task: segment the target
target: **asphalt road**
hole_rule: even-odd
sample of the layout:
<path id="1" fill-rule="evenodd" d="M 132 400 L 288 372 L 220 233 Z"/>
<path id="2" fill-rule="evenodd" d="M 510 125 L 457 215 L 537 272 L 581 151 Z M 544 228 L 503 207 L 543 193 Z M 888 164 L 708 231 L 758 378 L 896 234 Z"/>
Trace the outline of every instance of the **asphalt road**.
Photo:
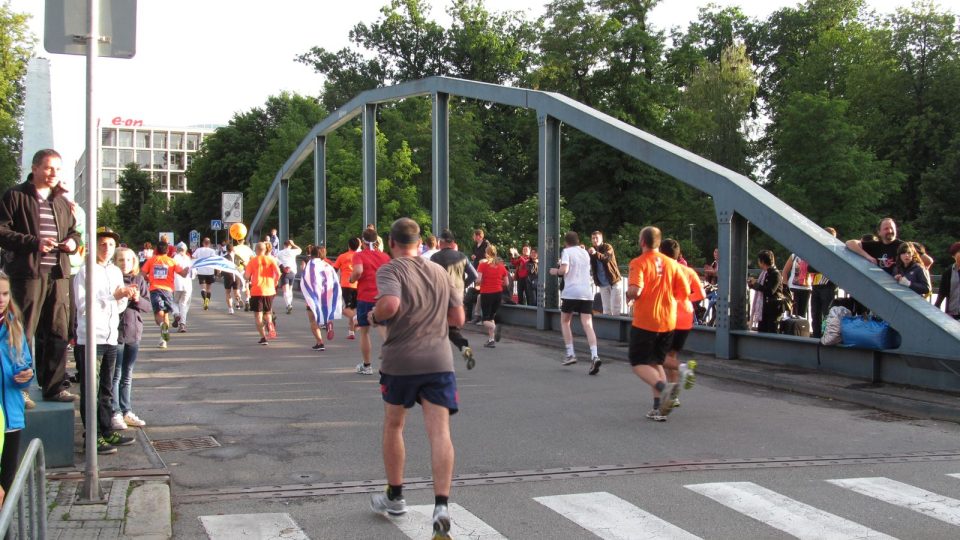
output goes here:
<path id="1" fill-rule="evenodd" d="M 960 424 L 903 418 L 846 404 L 701 376 L 666 423 L 654 423 L 642 417 L 651 406 L 651 394 L 622 362 L 606 363 L 598 376 L 588 377 L 586 362 L 562 368 L 560 350 L 506 339 L 494 349 L 485 349 L 480 334 L 467 333 L 477 352 L 477 368 L 471 371 L 456 363 L 461 411 L 451 419 L 458 473 L 467 483 L 453 489 L 454 521 L 474 531 L 472 538 L 640 538 L 638 522 L 665 527 L 648 538 L 755 538 L 824 537 L 823 530 L 842 538 L 883 534 L 900 538 L 957 538 L 960 534 L 960 479 L 947 474 L 960 474 Z M 355 374 L 359 343 L 346 340 L 345 324 L 338 320 L 337 335 L 324 352 L 313 352 L 302 301 L 290 316 L 280 312 L 279 338 L 266 347 L 257 345 L 252 313 L 226 314 L 220 287 L 210 311 L 203 312 L 195 293 L 188 334 L 174 334 L 168 350 L 155 348 L 160 333 L 153 327 L 146 332 L 135 374 L 134 411 L 149 423 L 145 431 L 153 441 L 211 436 L 221 446 L 160 453 L 172 473 L 175 538 L 217 538 L 214 515 L 236 526 L 248 519 L 247 538 L 267 537 L 267 528 L 278 522 L 286 538 L 407 538 L 403 530 L 428 525 L 426 517 L 391 520 L 368 511 L 368 491 L 382 489 L 384 476 L 380 452 L 381 402 L 377 377 Z M 840 485 L 826 480 L 885 478 L 922 489 L 922 505 L 907 500 L 902 507 L 862 493 L 864 480 Z M 419 409 L 412 409 L 407 426 L 407 478 L 429 477 L 429 457 Z M 409 505 L 433 505 L 429 484 L 413 481 L 405 492 Z M 338 481 L 351 493 L 335 494 Z M 735 507 L 755 499 L 759 507 Z M 896 483 L 894 492 L 911 492 Z"/>

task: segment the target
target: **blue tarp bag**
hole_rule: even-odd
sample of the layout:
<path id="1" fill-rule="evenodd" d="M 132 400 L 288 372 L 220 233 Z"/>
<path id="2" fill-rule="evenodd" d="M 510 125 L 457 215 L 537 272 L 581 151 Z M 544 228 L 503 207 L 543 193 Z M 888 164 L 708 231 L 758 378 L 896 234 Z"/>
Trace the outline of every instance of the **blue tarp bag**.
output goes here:
<path id="1" fill-rule="evenodd" d="M 873 350 L 894 349 L 898 348 L 901 343 L 900 335 L 886 322 L 878 319 L 849 316 L 841 320 L 842 345 Z"/>

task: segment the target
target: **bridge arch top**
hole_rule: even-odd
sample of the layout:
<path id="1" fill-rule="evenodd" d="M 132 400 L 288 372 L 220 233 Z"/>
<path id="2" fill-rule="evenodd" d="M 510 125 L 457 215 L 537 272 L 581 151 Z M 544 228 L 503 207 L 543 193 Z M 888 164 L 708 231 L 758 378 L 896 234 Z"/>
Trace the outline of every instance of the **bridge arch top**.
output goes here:
<path id="1" fill-rule="evenodd" d="M 736 213 L 763 230 L 775 240 L 795 252 L 802 253 L 805 259 L 875 310 L 903 334 L 902 351 L 952 359 L 960 348 L 960 324 L 934 308 L 918 295 L 901 287 L 880 269 L 872 267 L 813 222 L 750 179 L 561 94 L 447 77 L 437 76 L 364 91 L 314 126 L 279 170 L 251 226 L 251 231 L 259 231 L 278 200 L 281 181 L 287 180 L 314 152 L 317 141 L 362 113 L 367 105 L 388 102 L 412 97 L 445 94 L 536 110 L 538 116 L 549 116 L 629 155 L 713 197 L 718 215 Z"/>

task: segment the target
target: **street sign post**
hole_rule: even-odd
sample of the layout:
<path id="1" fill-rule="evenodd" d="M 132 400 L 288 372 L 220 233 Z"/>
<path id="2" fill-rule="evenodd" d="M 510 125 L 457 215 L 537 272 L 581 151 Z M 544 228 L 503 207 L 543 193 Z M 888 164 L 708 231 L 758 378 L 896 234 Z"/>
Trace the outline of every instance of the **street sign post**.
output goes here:
<path id="1" fill-rule="evenodd" d="M 223 229 L 223 223 L 222 221 L 217 219 L 213 219 L 210 226 L 211 230 L 215 231 L 219 231 Z"/>
<path id="2" fill-rule="evenodd" d="M 45 0 L 44 48 L 47 52 L 58 54 L 87 55 L 89 30 L 88 26 L 89 12 L 88 0 Z M 133 58 L 136 51 L 136 22 L 137 0 L 97 0 L 99 9 L 99 31 L 97 53 L 98 57 Z"/>
<path id="3" fill-rule="evenodd" d="M 200 239 L 200 233 L 196 230 L 191 230 L 189 233 L 189 242 L 191 250 L 195 250 L 199 247 Z"/>
<path id="4" fill-rule="evenodd" d="M 222 223 L 234 223 L 243 221 L 243 193 L 239 192 L 222 192 Z"/>

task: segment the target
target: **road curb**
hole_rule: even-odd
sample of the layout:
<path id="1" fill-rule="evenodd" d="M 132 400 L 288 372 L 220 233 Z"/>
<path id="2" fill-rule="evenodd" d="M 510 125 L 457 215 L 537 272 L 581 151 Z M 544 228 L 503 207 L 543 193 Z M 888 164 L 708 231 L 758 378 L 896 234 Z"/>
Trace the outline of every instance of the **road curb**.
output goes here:
<path id="1" fill-rule="evenodd" d="M 163 481 L 150 480 L 132 488 L 127 499 L 127 514 L 124 519 L 123 536 L 147 540 L 153 540 L 168 539 L 172 537 L 172 515 L 169 480 Z"/>
<path id="2" fill-rule="evenodd" d="M 696 368 L 699 374 L 828 399 L 851 403 L 901 415 L 960 423 L 960 400 L 956 400 L 958 405 L 952 406 L 937 402 L 935 398 L 943 396 L 926 390 L 910 389 L 912 398 L 874 392 L 855 386 L 862 385 L 867 381 L 795 368 L 789 369 L 792 373 L 802 375 L 806 373 L 830 377 L 831 383 L 799 380 L 795 377 L 785 377 L 778 373 L 784 371 L 784 366 L 743 360 L 734 361 L 748 365 L 750 369 L 739 368 L 707 354 L 695 353 L 698 358 L 706 359 Z M 563 351 L 562 337 L 556 332 L 504 326 L 503 336 L 507 338 L 540 345 L 558 347 L 558 357 Z M 605 360 L 628 362 L 626 344 L 607 340 L 600 340 L 599 356 Z M 590 354 L 581 335 L 575 338 L 575 348 L 578 353 Z M 887 383 L 887 387 L 908 388 Z M 472 325 L 467 324 L 468 330 L 473 330 Z M 926 401 L 923 396 L 930 396 Z"/>

